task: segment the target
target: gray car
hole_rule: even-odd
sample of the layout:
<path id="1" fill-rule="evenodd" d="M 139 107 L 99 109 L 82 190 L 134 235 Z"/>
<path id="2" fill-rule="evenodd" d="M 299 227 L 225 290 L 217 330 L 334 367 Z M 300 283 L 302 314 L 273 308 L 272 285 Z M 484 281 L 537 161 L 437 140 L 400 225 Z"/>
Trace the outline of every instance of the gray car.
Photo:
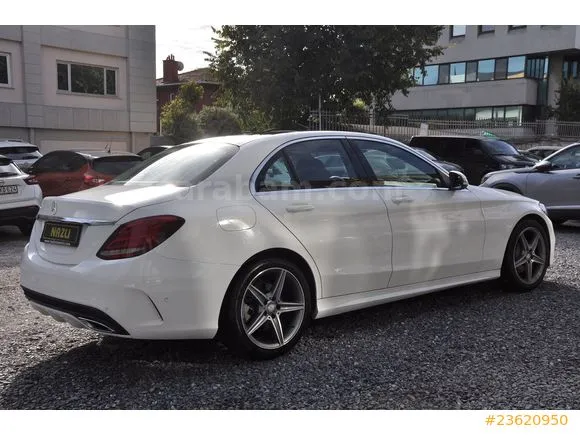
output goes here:
<path id="1" fill-rule="evenodd" d="M 483 177 L 481 185 L 515 192 L 542 202 L 547 208 L 549 216 L 556 225 L 571 219 L 580 219 L 580 143 L 574 143 L 554 153 L 530 168 L 525 168 L 492 172 Z"/>

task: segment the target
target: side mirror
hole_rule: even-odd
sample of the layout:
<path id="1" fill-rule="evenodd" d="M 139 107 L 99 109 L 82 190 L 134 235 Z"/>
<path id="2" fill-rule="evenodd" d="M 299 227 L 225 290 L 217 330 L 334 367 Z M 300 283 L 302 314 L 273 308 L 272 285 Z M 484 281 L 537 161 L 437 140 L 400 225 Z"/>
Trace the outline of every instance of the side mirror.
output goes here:
<path id="1" fill-rule="evenodd" d="M 469 184 L 467 179 L 465 175 L 463 173 L 456 171 L 451 171 L 450 170 L 449 175 L 450 187 L 449 185 L 450 190 L 459 190 L 467 188 L 468 184 Z"/>
<path id="2" fill-rule="evenodd" d="M 550 171 L 553 167 L 552 163 L 546 160 L 543 160 L 539 162 L 533 168 L 539 172 L 546 172 Z"/>
<path id="3" fill-rule="evenodd" d="M 12 161 L 12 160 L 6 157 L 2 157 L 4 156 L 0 157 L 0 166 L 6 166 L 13 162 Z"/>

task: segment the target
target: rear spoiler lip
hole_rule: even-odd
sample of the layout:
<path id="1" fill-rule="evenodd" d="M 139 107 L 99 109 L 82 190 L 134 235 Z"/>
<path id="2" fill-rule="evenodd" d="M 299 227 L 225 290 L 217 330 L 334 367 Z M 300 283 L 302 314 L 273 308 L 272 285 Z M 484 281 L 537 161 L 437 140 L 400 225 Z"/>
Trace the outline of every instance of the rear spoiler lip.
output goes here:
<path id="1" fill-rule="evenodd" d="M 101 226 L 114 225 L 118 220 L 104 220 L 90 219 L 78 218 L 60 217 L 43 214 L 39 214 L 36 218 L 38 220 L 42 220 L 47 221 L 47 220 L 66 223 L 73 223 L 90 226 Z"/>

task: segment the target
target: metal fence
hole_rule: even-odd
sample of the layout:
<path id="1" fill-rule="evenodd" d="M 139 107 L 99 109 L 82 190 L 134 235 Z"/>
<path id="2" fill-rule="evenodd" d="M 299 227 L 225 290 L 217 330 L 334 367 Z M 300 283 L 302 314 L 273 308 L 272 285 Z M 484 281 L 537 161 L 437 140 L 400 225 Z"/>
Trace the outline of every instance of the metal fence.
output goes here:
<path id="1" fill-rule="evenodd" d="M 413 119 L 397 116 L 382 118 L 368 114 L 347 115 L 324 111 L 312 111 L 309 118 L 309 130 L 330 130 L 363 132 L 376 134 L 407 142 L 415 135 L 452 135 L 495 136 L 516 143 L 522 144 L 550 139 L 556 139 L 572 141 L 580 141 L 580 123 L 574 122 L 558 122 L 551 120 L 546 120 L 530 122 L 520 122 L 516 119 L 510 120 L 457 120 Z"/>

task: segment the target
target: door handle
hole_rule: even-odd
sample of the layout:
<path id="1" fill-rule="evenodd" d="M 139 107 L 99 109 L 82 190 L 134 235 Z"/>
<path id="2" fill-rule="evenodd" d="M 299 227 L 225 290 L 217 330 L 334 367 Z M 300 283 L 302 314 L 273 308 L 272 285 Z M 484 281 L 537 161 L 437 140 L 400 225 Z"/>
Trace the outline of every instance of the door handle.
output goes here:
<path id="1" fill-rule="evenodd" d="M 396 204 L 406 203 L 410 203 L 414 201 L 413 200 L 411 197 L 405 195 L 397 198 L 393 198 L 392 201 Z"/>
<path id="2" fill-rule="evenodd" d="M 314 210 L 314 206 L 310 204 L 294 204 L 286 207 L 286 211 L 291 212 L 289 213 L 303 212 L 310 211 Z"/>
<path id="3" fill-rule="evenodd" d="M 68 178 L 68 177 L 64 179 L 64 183 L 65 182 L 71 181 L 71 178 Z"/>

